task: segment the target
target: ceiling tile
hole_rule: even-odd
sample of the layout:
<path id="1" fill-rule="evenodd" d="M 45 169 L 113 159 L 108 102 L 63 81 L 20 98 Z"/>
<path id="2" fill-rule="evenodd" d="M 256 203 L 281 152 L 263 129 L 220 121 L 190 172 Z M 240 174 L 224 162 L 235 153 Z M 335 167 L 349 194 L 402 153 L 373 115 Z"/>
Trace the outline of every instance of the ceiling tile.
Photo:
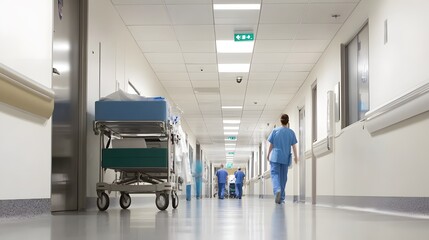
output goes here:
<path id="1" fill-rule="evenodd" d="M 175 39 L 175 34 L 174 29 L 170 26 L 128 26 L 129 29 L 136 40 L 137 41 L 149 41 L 162 40 L 166 40 L 164 41 Z"/>
<path id="2" fill-rule="evenodd" d="M 295 64 L 315 64 L 318 60 L 322 54 L 323 53 L 289 53 L 285 63 L 288 64 L 290 63 Z"/>
<path id="3" fill-rule="evenodd" d="M 329 44 L 330 40 L 295 40 L 293 46 L 291 50 L 291 52 L 298 52 L 302 53 L 307 52 L 323 52 Z"/>
<path id="4" fill-rule="evenodd" d="M 209 87 L 219 87 L 219 82 L 217 81 L 202 81 L 196 80 L 198 81 L 192 81 L 192 85 L 194 88 Z"/>
<path id="5" fill-rule="evenodd" d="M 300 23 L 301 19 L 307 8 L 307 4 L 263 4 L 260 20 L 261 25 L 262 24 L 279 23 L 283 23 L 296 24 Z"/>
<path id="6" fill-rule="evenodd" d="M 304 17 L 302 23 L 331 23 L 335 24 L 344 23 L 345 21 L 354 9 L 357 3 L 309 3 L 309 8 Z M 336 18 L 332 17 L 333 14 L 337 14 L 341 16 Z"/>
<path id="7" fill-rule="evenodd" d="M 295 24 L 260 24 L 258 29 L 257 38 L 259 40 L 293 40 L 299 31 L 300 31 L 301 25 Z"/>
<path id="8" fill-rule="evenodd" d="M 181 52 L 180 46 L 179 45 L 177 41 L 139 41 L 138 43 L 143 52 L 146 53 L 152 52 L 153 53 L 165 53 L 169 52 L 172 53 L 176 53 Z"/>
<path id="9" fill-rule="evenodd" d="M 202 63 L 200 64 L 211 63 L 216 63 L 216 54 L 214 53 L 183 53 L 183 56 L 185 60 L 185 63 L 197 64 Z"/>
<path id="10" fill-rule="evenodd" d="M 281 71 L 283 64 L 252 64 L 251 67 L 250 72 L 273 72 L 273 73 Z"/>
<path id="11" fill-rule="evenodd" d="M 216 51 L 215 48 L 215 41 L 181 41 L 179 42 L 182 52 L 196 53 L 195 52 L 213 53 Z"/>
<path id="12" fill-rule="evenodd" d="M 285 62 L 287 55 L 287 53 L 254 53 L 253 56 L 252 64 L 256 64 L 261 63 L 265 64 L 266 63 L 275 63 L 273 64 L 279 63 L 283 64 Z"/>
<path id="13" fill-rule="evenodd" d="M 276 80 L 278 75 L 278 73 L 253 73 L 255 72 L 251 73 L 250 72 L 249 81 L 261 81 L 265 80 L 269 81 L 272 80 Z"/>
<path id="14" fill-rule="evenodd" d="M 162 63 L 184 63 L 183 57 L 181 53 L 145 53 L 144 55 L 151 64 Z"/>
<path id="15" fill-rule="evenodd" d="M 164 86 L 164 87 L 168 88 L 175 87 L 191 87 L 191 82 L 189 81 L 161 81 L 161 82 Z"/>
<path id="16" fill-rule="evenodd" d="M 218 73 L 189 73 L 190 80 L 195 81 L 206 81 L 204 80 L 213 81 L 217 81 L 218 79 Z"/>
<path id="17" fill-rule="evenodd" d="M 293 46 L 293 40 L 257 40 L 255 46 L 255 52 L 271 52 L 275 53 L 284 52 L 289 52 Z"/>
<path id="18" fill-rule="evenodd" d="M 186 65 L 188 72 L 203 73 L 216 73 L 218 72 L 216 64 L 186 64 Z"/>
<path id="19" fill-rule="evenodd" d="M 282 70 L 283 71 L 290 71 L 295 72 L 293 71 L 304 72 L 310 72 L 314 66 L 314 64 L 284 64 Z"/>
<path id="20" fill-rule="evenodd" d="M 280 81 L 294 80 L 295 81 L 304 81 L 307 77 L 309 73 L 310 72 L 281 72 L 278 77 L 277 82 Z"/>
<path id="21" fill-rule="evenodd" d="M 185 25 L 190 24 L 188 25 L 201 24 L 213 24 L 213 10 L 211 4 L 201 4 L 196 5 L 166 5 L 173 25 Z"/>
<path id="22" fill-rule="evenodd" d="M 123 20 L 126 25 L 170 25 L 170 20 L 168 14 L 164 5 L 117 5 L 116 8 L 119 14 Z"/>
<path id="23" fill-rule="evenodd" d="M 160 81 L 180 81 L 189 80 L 188 72 L 187 74 L 186 71 L 180 72 L 163 73 L 159 73 L 162 71 L 160 71 L 156 73 Z M 162 64 L 154 64 L 151 66 L 156 65 L 154 66 L 160 65 L 162 69 Z M 169 70 L 171 69 L 170 67 L 166 66 L 165 68 Z"/>
<path id="24" fill-rule="evenodd" d="M 157 74 L 162 73 L 186 73 L 186 66 L 183 64 L 151 64 L 152 67 Z"/>
<path id="25" fill-rule="evenodd" d="M 308 39 L 321 40 L 331 40 L 335 35 L 340 28 L 342 24 L 300 24 L 295 39 L 298 40 Z"/>
<path id="26" fill-rule="evenodd" d="M 213 41 L 215 40 L 214 29 L 213 25 L 183 25 L 181 26 L 174 26 L 174 29 L 178 40 L 181 41 L 208 41 L 212 40 Z"/>

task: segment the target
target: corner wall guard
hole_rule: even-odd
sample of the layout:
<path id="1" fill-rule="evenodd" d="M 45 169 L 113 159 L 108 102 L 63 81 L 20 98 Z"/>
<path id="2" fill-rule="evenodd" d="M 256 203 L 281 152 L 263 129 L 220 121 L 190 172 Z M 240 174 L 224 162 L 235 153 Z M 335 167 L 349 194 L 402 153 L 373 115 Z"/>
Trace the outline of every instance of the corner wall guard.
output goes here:
<path id="1" fill-rule="evenodd" d="M 333 143 L 333 137 L 327 137 L 313 143 L 312 148 L 313 153 L 316 158 L 318 158 L 328 154 L 332 152 L 333 148 L 332 149 Z"/>
<path id="2" fill-rule="evenodd" d="M 395 99 L 394 99 L 379 107 L 366 113 L 365 118 L 365 126 L 369 133 L 373 133 L 410 118 L 422 113 L 429 111 L 429 82 L 425 83 Z"/>
<path id="3" fill-rule="evenodd" d="M 51 118 L 54 106 L 54 99 L 55 95 L 53 91 L 50 89 L 19 73 L 1 63 L 0 64 L 0 101 L 6 104 L 47 119 Z"/>

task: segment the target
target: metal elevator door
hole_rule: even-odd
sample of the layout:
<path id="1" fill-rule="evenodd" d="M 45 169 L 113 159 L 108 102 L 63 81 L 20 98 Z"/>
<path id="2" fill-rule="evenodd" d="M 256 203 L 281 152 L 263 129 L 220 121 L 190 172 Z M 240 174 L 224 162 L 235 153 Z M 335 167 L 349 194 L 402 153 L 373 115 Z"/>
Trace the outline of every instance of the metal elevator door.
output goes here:
<path id="1" fill-rule="evenodd" d="M 79 1 L 72 1 L 54 0 L 54 22 L 53 45 L 53 72 L 52 87 L 55 92 L 55 106 L 52 121 L 52 157 L 51 190 L 51 210 L 54 211 L 78 210 L 78 179 L 79 145 L 79 84 L 80 80 L 79 67 Z"/>

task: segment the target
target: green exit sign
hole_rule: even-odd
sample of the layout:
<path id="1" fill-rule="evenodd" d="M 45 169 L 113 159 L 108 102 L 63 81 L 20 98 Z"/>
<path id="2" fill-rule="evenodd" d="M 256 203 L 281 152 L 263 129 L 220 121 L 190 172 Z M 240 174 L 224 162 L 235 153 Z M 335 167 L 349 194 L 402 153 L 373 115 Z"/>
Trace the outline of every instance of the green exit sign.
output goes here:
<path id="1" fill-rule="evenodd" d="M 227 164 L 226 162 L 226 168 L 228 168 L 228 169 L 232 168 L 233 164 L 232 162 L 228 162 Z"/>
<path id="2" fill-rule="evenodd" d="M 234 155 L 236 153 L 234 152 L 228 152 L 228 155 Z"/>
<path id="3" fill-rule="evenodd" d="M 233 141 L 237 140 L 236 139 L 236 137 L 234 136 L 228 136 L 227 139 Z"/>
<path id="4" fill-rule="evenodd" d="M 235 33 L 234 36 L 234 40 L 235 42 L 248 41 L 253 41 L 254 39 L 254 33 Z"/>

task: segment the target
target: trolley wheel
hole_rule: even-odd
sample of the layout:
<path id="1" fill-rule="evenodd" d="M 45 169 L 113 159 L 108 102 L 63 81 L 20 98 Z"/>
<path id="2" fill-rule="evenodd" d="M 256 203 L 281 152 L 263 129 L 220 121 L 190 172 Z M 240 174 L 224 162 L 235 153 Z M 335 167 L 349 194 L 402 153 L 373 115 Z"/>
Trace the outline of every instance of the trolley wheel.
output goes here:
<path id="1" fill-rule="evenodd" d="M 158 209 L 162 211 L 166 209 L 168 209 L 167 208 L 169 204 L 169 197 L 167 193 L 159 193 L 161 194 L 157 194 L 155 202 Z"/>
<path id="2" fill-rule="evenodd" d="M 97 198 L 97 206 L 100 211 L 106 211 L 109 206 L 109 196 L 104 192 L 102 192 L 100 196 L 100 197 Z"/>
<path id="3" fill-rule="evenodd" d="M 120 205 L 122 209 L 127 209 L 131 204 L 131 198 L 129 194 L 127 193 L 122 193 L 119 200 Z"/>
<path id="4" fill-rule="evenodd" d="M 178 207 L 179 203 L 179 199 L 176 191 L 172 191 L 171 194 L 172 202 L 172 206 L 175 210 Z"/>

